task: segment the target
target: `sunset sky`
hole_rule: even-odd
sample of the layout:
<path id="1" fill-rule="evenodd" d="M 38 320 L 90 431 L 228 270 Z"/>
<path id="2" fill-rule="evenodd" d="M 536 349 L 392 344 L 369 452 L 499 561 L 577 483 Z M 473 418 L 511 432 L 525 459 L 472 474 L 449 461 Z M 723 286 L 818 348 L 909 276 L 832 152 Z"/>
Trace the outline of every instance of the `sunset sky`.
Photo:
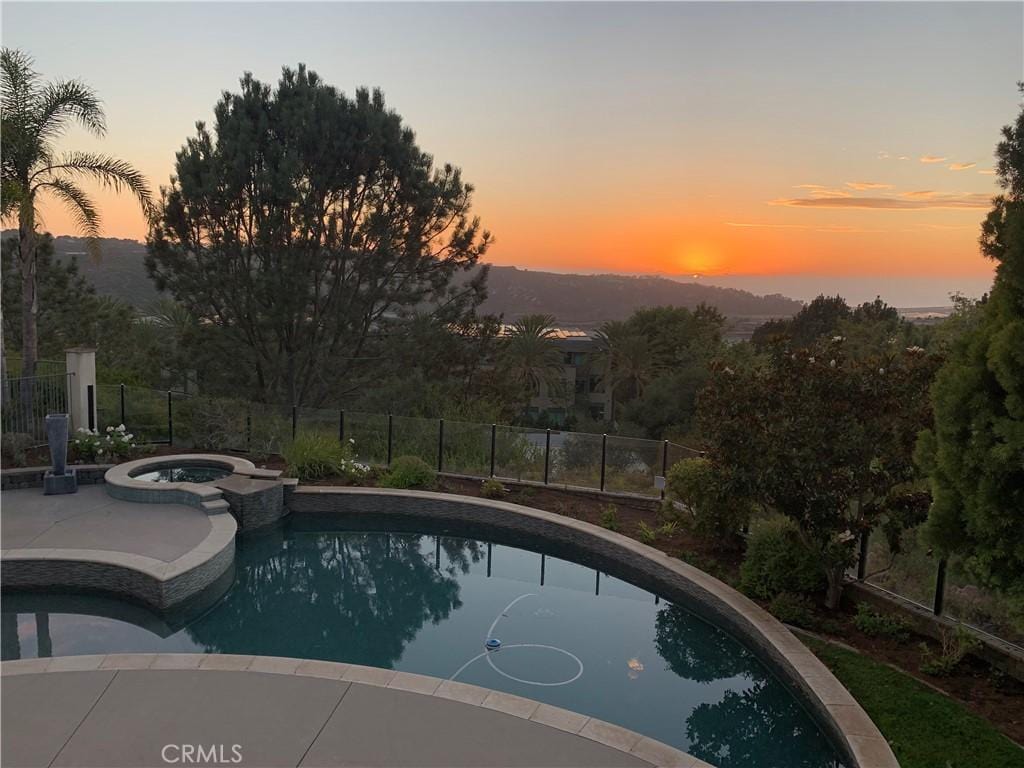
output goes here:
<path id="1" fill-rule="evenodd" d="M 236 90 L 243 70 L 275 82 L 283 65 L 303 62 L 349 94 L 359 85 L 379 86 L 437 161 L 459 165 L 477 190 L 475 209 L 498 239 L 487 260 L 541 270 L 699 275 L 704 280 L 800 295 L 855 285 L 902 305 L 931 303 L 957 288 L 976 294 L 991 278 L 991 265 L 978 255 L 977 229 L 997 188 L 990 168 L 1000 129 L 1019 109 L 1015 82 L 1024 76 L 1024 3 L 583 4 L 109 4 L 3 3 L 3 45 L 28 50 L 45 77 L 80 77 L 96 88 L 105 101 L 110 132 L 102 142 L 73 131 L 65 146 L 105 151 L 132 161 L 158 186 L 167 182 L 175 154 L 199 120 L 209 120 L 222 89 Z M 106 235 L 143 239 L 144 221 L 129 199 L 100 194 Z M 44 206 L 45 225 L 57 234 L 73 232 L 62 210 Z"/>

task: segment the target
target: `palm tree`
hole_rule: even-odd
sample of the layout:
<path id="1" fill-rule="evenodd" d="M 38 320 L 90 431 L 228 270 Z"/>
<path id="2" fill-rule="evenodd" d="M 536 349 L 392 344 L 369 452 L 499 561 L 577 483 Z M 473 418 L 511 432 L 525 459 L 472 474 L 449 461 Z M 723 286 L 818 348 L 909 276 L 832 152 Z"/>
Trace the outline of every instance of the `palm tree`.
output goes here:
<path id="1" fill-rule="evenodd" d="M 77 123 L 96 136 L 103 136 L 106 131 L 105 116 L 100 99 L 91 88 L 78 80 L 61 80 L 45 83 L 34 69 L 31 57 L 20 51 L 5 48 L 0 55 L 0 88 L 2 92 L 2 125 L 0 131 L 2 162 L 2 218 L 18 220 L 19 257 L 22 279 L 23 377 L 34 377 L 37 357 L 36 233 L 37 203 L 45 193 L 67 206 L 85 237 L 90 253 L 97 259 L 99 254 L 100 216 L 94 203 L 77 182 L 92 179 L 107 188 L 133 193 L 148 216 L 152 209 L 150 190 L 144 176 L 127 162 L 103 154 L 80 152 L 56 153 L 56 143 L 72 123 Z"/>
<path id="2" fill-rule="evenodd" d="M 598 341 L 598 351 L 595 361 L 605 383 L 609 396 L 609 421 L 615 421 L 616 394 L 625 390 L 628 396 L 637 397 L 641 396 L 646 385 L 656 376 L 660 369 L 655 352 L 649 339 L 636 331 L 626 322 L 611 321 L 602 325 L 596 334 Z"/>
<path id="3" fill-rule="evenodd" d="M 554 316 L 541 314 L 531 314 L 522 317 L 508 329 L 503 349 L 503 367 L 514 383 L 518 384 L 525 393 L 526 401 L 524 407 L 529 405 L 529 398 L 540 393 L 542 384 L 551 389 L 557 389 L 563 381 L 563 371 L 561 355 L 555 343 Z"/>

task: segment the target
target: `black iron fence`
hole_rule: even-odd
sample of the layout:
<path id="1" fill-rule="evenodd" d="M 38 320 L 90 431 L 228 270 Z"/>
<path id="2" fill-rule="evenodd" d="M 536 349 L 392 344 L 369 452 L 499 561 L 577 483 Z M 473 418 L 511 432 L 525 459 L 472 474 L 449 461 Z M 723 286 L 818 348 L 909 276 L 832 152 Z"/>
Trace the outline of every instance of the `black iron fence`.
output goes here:
<path id="1" fill-rule="evenodd" d="M 46 443 L 45 415 L 55 413 L 67 413 L 69 408 L 69 374 L 55 373 L 41 376 L 10 378 L 3 380 L 0 407 L 0 430 L 7 440 L 18 442 L 22 449 L 41 446 Z"/>

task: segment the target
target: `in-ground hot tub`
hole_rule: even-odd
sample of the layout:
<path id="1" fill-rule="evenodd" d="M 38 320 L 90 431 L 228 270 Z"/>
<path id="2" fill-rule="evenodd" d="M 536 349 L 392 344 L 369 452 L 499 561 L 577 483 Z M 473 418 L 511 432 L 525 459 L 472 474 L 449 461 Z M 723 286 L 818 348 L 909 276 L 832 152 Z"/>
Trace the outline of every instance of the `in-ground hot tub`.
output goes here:
<path id="1" fill-rule="evenodd" d="M 186 463 L 170 466 L 163 466 L 145 471 L 132 475 L 133 479 L 138 480 L 161 483 L 176 482 L 203 483 L 214 482 L 222 479 L 232 474 L 232 470 L 224 465 L 220 464 L 209 464 Z"/>
<path id="2" fill-rule="evenodd" d="M 291 490 L 297 481 L 279 478 L 281 471 L 257 468 L 251 461 L 233 456 L 217 454 L 181 454 L 145 458 L 117 465 L 106 472 L 105 479 L 108 494 L 116 498 L 147 503 L 183 503 L 203 509 L 211 514 L 230 511 L 236 517 L 240 529 L 247 530 L 275 523 L 286 514 L 285 489 Z"/>

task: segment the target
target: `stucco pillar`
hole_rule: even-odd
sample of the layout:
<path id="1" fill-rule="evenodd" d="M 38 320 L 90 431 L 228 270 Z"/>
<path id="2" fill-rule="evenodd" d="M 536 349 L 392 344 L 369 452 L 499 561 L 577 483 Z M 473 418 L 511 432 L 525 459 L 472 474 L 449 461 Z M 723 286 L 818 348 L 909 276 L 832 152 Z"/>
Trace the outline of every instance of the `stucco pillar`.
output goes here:
<path id="1" fill-rule="evenodd" d="M 90 407 L 89 388 L 92 387 L 92 399 L 91 406 L 94 425 L 98 424 L 96 417 L 96 377 L 95 348 L 87 347 L 77 347 L 66 350 L 66 369 L 68 374 L 69 406 L 72 430 L 89 427 L 89 413 Z"/>

